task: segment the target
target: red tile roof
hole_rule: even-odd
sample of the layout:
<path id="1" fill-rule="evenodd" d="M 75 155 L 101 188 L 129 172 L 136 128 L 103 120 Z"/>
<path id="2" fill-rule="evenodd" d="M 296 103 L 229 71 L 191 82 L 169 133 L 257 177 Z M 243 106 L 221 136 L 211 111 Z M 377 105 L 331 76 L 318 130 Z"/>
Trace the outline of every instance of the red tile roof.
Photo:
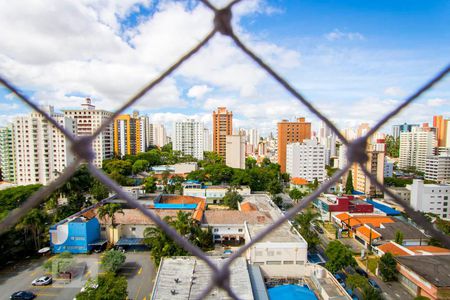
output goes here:
<path id="1" fill-rule="evenodd" d="M 365 241 L 369 242 L 371 238 L 373 240 L 382 236 L 377 232 L 376 231 L 365 226 L 361 226 L 357 228 L 356 231 Z"/>
<path id="2" fill-rule="evenodd" d="M 407 252 L 394 243 L 392 242 L 391 242 L 378 246 L 378 249 L 385 253 L 390 253 L 396 256 L 407 256 L 411 255 L 411 254 Z"/>
<path id="3" fill-rule="evenodd" d="M 386 223 L 393 223 L 395 222 L 392 218 L 384 216 L 371 216 L 355 215 L 351 216 L 347 213 L 343 213 L 336 215 L 336 219 L 337 218 L 343 222 L 351 227 L 352 227 L 365 224 L 371 224 L 375 227 L 380 227 L 381 224 Z"/>
<path id="4" fill-rule="evenodd" d="M 306 179 L 298 177 L 294 177 L 292 178 L 291 179 L 291 183 L 295 185 L 307 185 L 308 183 L 308 181 Z"/>
<path id="5" fill-rule="evenodd" d="M 416 252 L 418 254 L 450 254 L 450 249 L 443 248 L 434 246 L 423 245 L 425 246 L 408 246 L 407 248 L 412 251 Z"/>

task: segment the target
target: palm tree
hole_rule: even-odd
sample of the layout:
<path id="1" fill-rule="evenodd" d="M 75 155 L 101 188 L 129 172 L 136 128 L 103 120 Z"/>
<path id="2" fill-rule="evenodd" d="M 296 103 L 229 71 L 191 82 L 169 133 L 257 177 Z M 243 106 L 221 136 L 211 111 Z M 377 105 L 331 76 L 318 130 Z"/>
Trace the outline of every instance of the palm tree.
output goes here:
<path id="1" fill-rule="evenodd" d="M 319 241 L 317 233 L 311 229 L 311 226 L 317 226 L 323 223 L 320 213 L 314 211 L 310 208 L 303 211 L 294 218 L 294 225 L 303 237 L 304 237 L 308 244 L 308 248 L 313 248 L 317 245 Z"/>
<path id="2" fill-rule="evenodd" d="M 98 208 L 98 214 L 99 218 L 103 219 L 107 216 L 110 218 L 111 222 L 111 226 L 116 229 L 115 217 L 115 213 L 120 213 L 124 214 L 123 210 L 120 204 L 114 203 L 109 203 L 102 206 Z"/>

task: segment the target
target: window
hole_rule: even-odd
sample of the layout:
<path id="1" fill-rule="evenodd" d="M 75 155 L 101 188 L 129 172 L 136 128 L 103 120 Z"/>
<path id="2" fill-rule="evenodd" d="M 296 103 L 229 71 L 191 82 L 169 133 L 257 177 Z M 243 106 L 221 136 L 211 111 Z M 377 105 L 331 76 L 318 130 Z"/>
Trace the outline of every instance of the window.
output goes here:
<path id="1" fill-rule="evenodd" d="M 220 230 L 216 228 L 215 227 L 213 231 L 216 232 L 218 232 Z"/>
<path id="2" fill-rule="evenodd" d="M 131 231 L 134 232 L 136 231 L 136 227 L 131 227 Z"/>
<path id="3" fill-rule="evenodd" d="M 238 232 L 243 232 L 243 229 L 238 229 Z"/>

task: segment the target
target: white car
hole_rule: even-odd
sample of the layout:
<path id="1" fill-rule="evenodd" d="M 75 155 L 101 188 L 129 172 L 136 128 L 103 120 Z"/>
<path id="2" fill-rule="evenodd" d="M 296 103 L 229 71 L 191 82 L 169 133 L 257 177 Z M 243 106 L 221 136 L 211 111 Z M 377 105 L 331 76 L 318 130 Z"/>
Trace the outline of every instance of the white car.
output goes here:
<path id="1" fill-rule="evenodd" d="M 42 276 L 32 281 L 32 285 L 35 286 L 43 286 L 48 285 L 52 283 L 52 277 L 50 276 Z"/>

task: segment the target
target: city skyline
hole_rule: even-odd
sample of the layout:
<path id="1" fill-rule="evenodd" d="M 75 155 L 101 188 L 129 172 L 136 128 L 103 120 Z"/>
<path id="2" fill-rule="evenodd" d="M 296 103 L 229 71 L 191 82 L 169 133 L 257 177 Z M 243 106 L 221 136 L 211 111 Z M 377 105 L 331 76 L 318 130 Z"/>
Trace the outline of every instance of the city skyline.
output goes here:
<path id="1" fill-rule="evenodd" d="M 311 1 L 245 1 L 237 6 L 233 15 L 237 30 L 247 43 L 342 129 L 364 122 L 371 124 L 423 84 L 446 64 L 445 57 L 450 47 L 443 24 L 449 10 L 448 2 L 438 1 L 426 5 L 414 0 L 407 8 L 397 3 L 357 4 L 330 3 L 326 7 Z M 208 10 L 194 2 L 184 3 L 167 1 L 154 3 L 132 2 L 104 7 L 100 3 L 94 4 L 60 2 L 49 12 L 44 2 L 23 7 L 19 3 L 0 9 L 4 43 L 0 51 L 0 67 L 9 71 L 3 75 L 39 104 L 53 104 L 57 110 L 77 106 L 85 96 L 92 97 L 99 109 L 114 110 L 143 85 L 172 63 L 206 33 L 211 23 L 211 15 Z M 211 128 L 210 112 L 219 106 L 225 106 L 234 113 L 235 128 L 257 128 L 264 136 L 275 131 L 277 121 L 304 116 L 317 125 L 319 120 L 286 93 L 244 56 L 225 38 L 218 36 L 203 50 L 160 86 L 132 108 L 150 116 L 154 123 L 164 123 L 168 129 L 174 122 L 194 118 Z M 449 115 L 450 91 L 445 85 L 447 79 L 425 95 L 383 129 L 388 133 L 392 124 L 433 122 L 428 117 L 436 114 Z M 3 125 L 17 114 L 26 114 L 29 110 L 1 87 L 0 92 L 0 119 Z M 19 26 L 7 16 L 27 16 L 28 22 Z M 35 33 L 33 39 L 19 39 L 30 31 Z M 384 28 L 379 27 L 379 18 L 383 18 Z M 222 56 L 212 55 L 220 48 Z M 52 20 L 51 26 L 44 18 Z M 64 28 L 63 36 L 58 28 Z"/>

